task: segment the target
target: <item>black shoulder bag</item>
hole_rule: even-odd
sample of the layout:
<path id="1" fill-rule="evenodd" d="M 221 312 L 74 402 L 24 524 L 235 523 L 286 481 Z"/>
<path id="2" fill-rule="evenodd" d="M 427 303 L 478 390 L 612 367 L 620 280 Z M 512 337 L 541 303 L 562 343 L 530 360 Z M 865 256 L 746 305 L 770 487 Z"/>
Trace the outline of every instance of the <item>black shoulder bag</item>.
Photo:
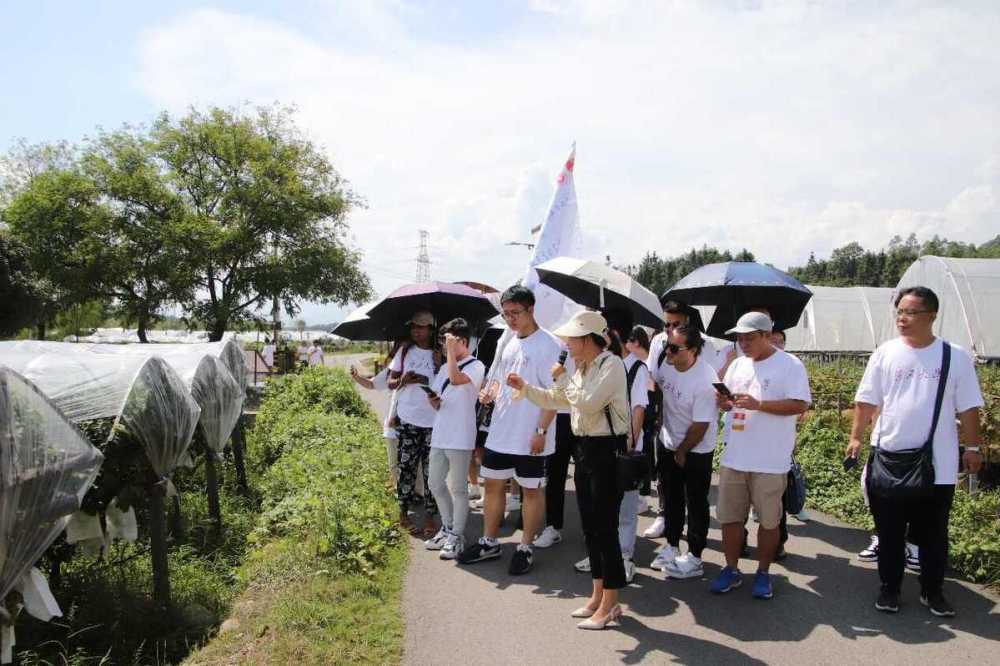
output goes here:
<path id="1" fill-rule="evenodd" d="M 616 468 L 617 484 L 619 492 L 625 492 L 638 489 L 644 479 L 649 473 L 649 465 L 646 455 L 628 447 L 627 442 L 625 450 L 616 452 Z M 631 385 L 637 373 L 639 360 L 632 366 L 636 372 L 626 374 L 626 404 L 629 410 L 627 416 L 628 421 L 631 427 L 631 406 L 630 402 L 631 392 Z M 604 412 L 611 435 L 616 436 L 611 417 L 609 404 L 604 406 Z"/>
<path id="2" fill-rule="evenodd" d="M 873 449 L 867 464 L 866 486 L 870 496 L 902 501 L 926 498 L 932 493 L 935 481 L 935 472 L 933 464 L 933 441 L 940 415 L 950 367 L 951 351 L 950 344 L 942 340 L 943 344 L 941 372 L 930 433 L 922 447 L 895 451 L 887 451 L 876 445 Z"/>

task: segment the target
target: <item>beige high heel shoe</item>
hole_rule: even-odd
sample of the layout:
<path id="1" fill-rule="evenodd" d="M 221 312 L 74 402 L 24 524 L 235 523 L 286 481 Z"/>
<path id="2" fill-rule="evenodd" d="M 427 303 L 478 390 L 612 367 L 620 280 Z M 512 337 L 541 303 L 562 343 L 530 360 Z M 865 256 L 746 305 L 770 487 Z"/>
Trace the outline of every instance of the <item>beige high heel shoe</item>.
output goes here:
<path id="1" fill-rule="evenodd" d="M 590 618 L 596 611 L 586 606 L 574 610 L 571 614 L 571 617 L 578 618 Z"/>
<path id="2" fill-rule="evenodd" d="M 587 619 L 577 624 L 577 628 L 585 630 L 604 630 L 610 623 L 615 623 L 622 617 L 622 610 L 620 605 L 616 605 L 601 621 L 596 621 L 592 619 Z"/>

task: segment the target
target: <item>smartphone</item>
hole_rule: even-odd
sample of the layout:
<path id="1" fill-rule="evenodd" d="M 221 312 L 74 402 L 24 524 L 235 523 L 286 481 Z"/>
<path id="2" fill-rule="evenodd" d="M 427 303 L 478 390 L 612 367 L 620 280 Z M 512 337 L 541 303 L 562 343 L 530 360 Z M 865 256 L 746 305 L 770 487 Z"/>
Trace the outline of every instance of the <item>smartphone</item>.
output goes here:
<path id="1" fill-rule="evenodd" d="M 858 462 L 858 458 L 853 456 L 846 457 L 843 462 L 843 468 L 845 472 L 850 470 L 857 466 Z"/>
<path id="2" fill-rule="evenodd" d="M 428 386 L 420 383 L 419 388 L 423 390 L 430 398 L 434 399 L 438 398 L 438 396 L 435 391 L 434 391 Z"/>
<path id="3" fill-rule="evenodd" d="M 732 400 L 734 396 L 725 384 L 720 382 L 717 382 L 712 384 L 715 389 L 721 394 L 725 397 Z"/>

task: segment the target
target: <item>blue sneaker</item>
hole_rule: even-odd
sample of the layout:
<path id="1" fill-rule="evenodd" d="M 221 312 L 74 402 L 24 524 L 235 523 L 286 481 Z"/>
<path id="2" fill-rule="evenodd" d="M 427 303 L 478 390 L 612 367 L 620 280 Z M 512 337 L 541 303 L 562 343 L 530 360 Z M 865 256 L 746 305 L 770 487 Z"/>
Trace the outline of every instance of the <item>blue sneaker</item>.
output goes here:
<path id="1" fill-rule="evenodd" d="M 717 594 L 722 594 L 741 586 L 743 581 L 742 574 L 736 569 L 726 565 L 722 570 L 718 576 L 713 582 L 710 587 L 710 591 Z"/>
<path id="2" fill-rule="evenodd" d="M 752 590 L 752 597 L 760 599 L 769 599 L 773 597 L 773 593 L 770 574 L 763 572 L 757 572 L 754 579 Z"/>

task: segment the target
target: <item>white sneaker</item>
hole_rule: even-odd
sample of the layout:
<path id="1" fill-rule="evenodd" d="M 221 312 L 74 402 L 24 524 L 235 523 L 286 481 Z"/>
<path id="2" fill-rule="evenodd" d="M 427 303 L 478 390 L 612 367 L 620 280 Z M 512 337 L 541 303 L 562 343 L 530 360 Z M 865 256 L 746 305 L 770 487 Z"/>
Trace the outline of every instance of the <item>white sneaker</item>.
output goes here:
<path id="1" fill-rule="evenodd" d="M 444 546 L 449 535 L 448 531 L 443 526 L 435 535 L 435 536 L 425 541 L 424 544 L 425 549 L 430 550 L 441 550 Z"/>
<path id="2" fill-rule="evenodd" d="M 920 573 L 921 569 L 919 557 L 919 547 L 911 543 L 906 543 L 905 550 L 905 564 L 906 568 L 913 572 Z"/>
<path id="3" fill-rule="evenodd" d="M 591 568 L 589 558 L 588 557 L 574 564 L 574 569 L 579 572 L 584 573 L 591 573 Z"/>
<path id="4" fill-rule="evenodd" d="M 471 484 L 471 482 L 468 486 L 468 491 L 469 499 L 472 500 L 478 499 L 482 497 L 480 486 L 477 484 Z"/>
<path id="5" fill-rule="evenodd" d="M 534 539 L 533 544 L 535 547 L 544 548 L 550 547 L 558 543 L 562 540 L 561 533 L 551 525 L 550 526 L 546 526 L 543 532 Z"/>
<path id="6" fill-rule="evenodd" d="M 797 514 L 795 514 L 795 518 L 801 522 L 809 522 L 810 518 L 806 510 L 804 508 Z"/>
<path id="7" fill-rule="evenodd" d="M 857 556 L 860 561 L 877 561 L 878 557 L 879 543 L 879 538 L 877 534 L 873 534 L 869 546 L 859 552 Z"/>
<path id="8" fill-rule="evenodd" d="M 666 566 L 673 563 L 677 556 L 677 553 L 672 546 L 666 544 L 649 566 L 653 569 L 664 571 Z"/>
<path id="9" fill-rule="evenodd" d="M 704 572 L 702 560 L 688 553 L 686 553 L 676 558 L 663 569 L 667 576 L 675 579 L 698 578 L 703 576 Z"/>
<path id="10" fill-rule="evenodd" d="M 443 560 L 452 560 L 456 559 L 459 553 L 464 549 L 465 543 L 464 539 L 462 536 L 454 534 L 450 534 L 447 539 L 439 554 L 439 558 Z"/>
<path id="11" fill-rule="evenodd" d="M 636 568 L 634 562 L 631 558 L 625 558 L 623 559 L 625 574 L 625 580 L 627 584 L 631 584 L 634 580 Z"/>
<path id="12" fill-rule="evenodd" d="M 520 511 L 521 507 L 521 503 L 520 498 L 516 495 L 510 494 L 507 498 L 505 508 L 505 512 L 508 513 L 516 511 Z"/>
<path id="13" fill-rule="evenodd" d="M 485 499 L 484 497 L 480 497 L 472 502 L 473 507 L 477 509 L 484 509 Z"/>
<path id="14" fill-rule="evenodd" d="M 659 538 L 663 536 L 665 529 L 665 518 L 659 515 L 654 521 L 652 525 L 643 532 L 643 537 L 648 538 Z"/>

